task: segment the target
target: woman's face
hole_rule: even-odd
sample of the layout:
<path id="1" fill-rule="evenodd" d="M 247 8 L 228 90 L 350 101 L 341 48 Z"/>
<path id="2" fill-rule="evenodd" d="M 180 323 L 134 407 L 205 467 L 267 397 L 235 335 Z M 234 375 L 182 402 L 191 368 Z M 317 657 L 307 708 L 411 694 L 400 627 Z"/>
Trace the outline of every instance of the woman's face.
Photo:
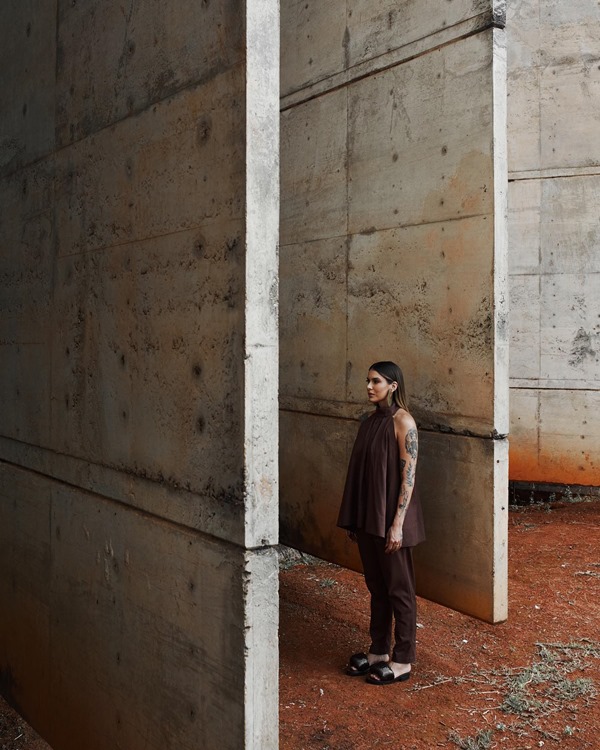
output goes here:
<path id="1" fill-rule="evenodd" d="M 396 384 L 395 382 L 391 384 L 381 375 L 375 370 L 369 370 L 367 378 L 367 390 L 369 402 L 374 404 L 387 403 L 388 394 L 396 388 Z"/>

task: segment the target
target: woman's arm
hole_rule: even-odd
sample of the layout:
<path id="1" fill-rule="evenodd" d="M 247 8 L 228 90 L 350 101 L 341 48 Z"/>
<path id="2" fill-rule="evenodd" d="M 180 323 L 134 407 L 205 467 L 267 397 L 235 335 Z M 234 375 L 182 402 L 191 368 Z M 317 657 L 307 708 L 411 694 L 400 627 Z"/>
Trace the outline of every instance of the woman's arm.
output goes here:
<path id="1" fill-rule="evenodd" d="M 385 552 L 393 553 L 402 547 L 402 528 L 413 491 L 418 453 L 418 435 L 416 425 L 413 418 L 407 412 L 397 412 L 394 418 L 395 433 L 399 448 L 401 475 L 401 484 L 397 509 L 393 522 L 387 533 Z"/>

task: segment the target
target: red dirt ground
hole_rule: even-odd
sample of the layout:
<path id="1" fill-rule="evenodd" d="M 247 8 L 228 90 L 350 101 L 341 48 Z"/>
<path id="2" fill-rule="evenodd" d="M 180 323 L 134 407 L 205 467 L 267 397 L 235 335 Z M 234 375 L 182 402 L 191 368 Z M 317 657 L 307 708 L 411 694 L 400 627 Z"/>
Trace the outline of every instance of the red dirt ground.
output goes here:
<path id="1" fill-rule="evenodd" d="M 360 678 L 347 678 L 341 670 L 349 654 L 367 647 L 368 603 L 361 575 L 334 566 L 297 564 L 281 572 L 281 609 L 280 750 L 370 750 L 382 748 L 417 750 L 436 748 L 527 750 L 534 748 L 600 749 L 600 707 L 595 696 L 600 682 L 600 502 L 512 510 L 510 512 L 510 610 L 508 622 L 492 626 L 419 599 L 418 659 L 410 681 L 384 687 L 369 686 Z M 50 750 L 19 717 L 0 701 L 0 750 Z"/>
<path id="2" fill-rule="evenodd" d="M 360 678 L 346 677 L 341 670 L 349 655 L 368 648 L 368 603 L 361 575 L 329 565 L 299 565 L 281 573 L 280 750 L 371 750 L 376 747 L 409 750 L 439 748 L 526 750 L 530 748 L 600 748 L 600 708 L 595 696 L 600 682 L 600 503 L 587 503 L 511 510 L 509 525 L 509 621 L 494 627 L 424 600 L 419 600 L 418 654 L 411 681 L 381 687 L 368 685 Z M 557 644 L 543 647 L 537 643 Z"/>

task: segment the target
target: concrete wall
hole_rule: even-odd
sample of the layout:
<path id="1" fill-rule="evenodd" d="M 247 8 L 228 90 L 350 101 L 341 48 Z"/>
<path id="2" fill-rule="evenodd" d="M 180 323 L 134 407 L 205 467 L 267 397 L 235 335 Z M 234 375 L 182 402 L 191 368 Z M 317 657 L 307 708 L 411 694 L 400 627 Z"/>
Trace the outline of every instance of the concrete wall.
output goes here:
<path id="1" fill-rule="evenodd" d="M 419 549 L 419 591 L 426 596 L 490 620 L 506 617 L 506 535 L 508 394 L 506 252 L 505 51 L 503 5 L 480 0 L 399 3 L 362 1 L 321 3 L 287 0 L 282 3 L 281 415 L 282 534 L 286 542 L 344 564 L 358 565 L 356 553 L 335 525 L 347 464 L 360 413 L 366 412 L 364 378 L 371 361 L 396 359 L 405 371 L 413 411 L 421 429 L 420 479 L 429 541 Z"/>
<path id="2" fill-rule="evenodd" d="M 510 476 L 516 480 L 600 486 L 600 428 L 596 416 L 600 408 L 600 268 L 598 206 L 600 199 L 600 70 L 598 52 L 600 25 L 597 2 L 593 0 L 517 0 L 509 4 L 508 26 L 509 46 L 509 112 L 511 343 L 511 429 Z"/>
<path id="3" fill-rule="evenodd" d="M 0 12 L 2 84 L 0 91 L 0 493 L 0 670 L 2 691 L 57 750 L 123 748 L 275 748 L 277 744 L 277 559 L 272 547 L 277 541 L 277 410 L 278 9 L 275 0 L 184 2 L 175 9 L 155 0 L 150 3 L 32 1 L 5 4 Z"/>

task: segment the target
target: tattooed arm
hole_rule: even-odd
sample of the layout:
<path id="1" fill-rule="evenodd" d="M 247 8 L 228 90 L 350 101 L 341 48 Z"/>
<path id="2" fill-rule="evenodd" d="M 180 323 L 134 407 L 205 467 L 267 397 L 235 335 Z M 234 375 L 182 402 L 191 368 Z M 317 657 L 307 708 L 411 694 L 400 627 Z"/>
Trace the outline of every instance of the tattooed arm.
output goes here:
<path id="1" fill-rule="evenodd" d="M 387 534 L 385 551 L 389 553 L 397 551 L 402 545 L 402 528 L 413 491 L 418 453 L 418 435 L 416 425 L 413 418 L 406 411 L 398 411 L 394 418 L 395 433 L 400 455 L 401 483 L 397 511 L 392 524 Z"/>

